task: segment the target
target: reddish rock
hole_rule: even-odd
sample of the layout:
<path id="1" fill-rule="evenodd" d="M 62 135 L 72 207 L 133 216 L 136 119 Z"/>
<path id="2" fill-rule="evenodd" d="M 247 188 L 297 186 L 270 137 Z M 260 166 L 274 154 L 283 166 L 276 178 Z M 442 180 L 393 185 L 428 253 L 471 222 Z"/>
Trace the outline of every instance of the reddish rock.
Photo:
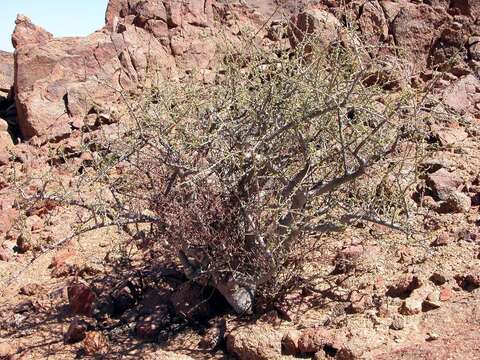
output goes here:
<path id="1" fill-rule="evenodd" d="M 343 257 L 344 257 L 351 260 L 355 260 L 359 258 L 363 253 L 364 251 L 364 247 L 361 245 L 353 245 L 346 248 L 341 251 Z"/>
<path id="2" fill-rule="evenodd" d="M 374 360 L 420 360 L 443 359 L 477 360 L 480 352 L 480 334 L 477 328 L 471 330 L 467 329 L 458 332 L 453 336 L 444 337 L 430 342 L 423 341 L 412 344 L 410 343 L 395 349 L 386 352 L 382 354 L 369 357 Z"/>
<path id="3" fill-rule="evenodd" d="M 13 54 L 8 52 L 2 51 L 0 49 L 0 97 L 4 92 L 4 96 L 7 97 L 10 90 L 13 85 L 14 81 L 14 63 Z"/>
<path id="4" fill-rule="evenodd" d="M 18 15 L 15 22 L 16 26 L 14 32 L 12 36 L 12 44 L 16 49 L 26 45 L 38 45 L 46 42 L 52 39 L 53 35 L 42 28 L 33 24 L 29 18 L 23 15 Z"/>
<path id="5" fill-rule="evenodd" d="M 85 335 L 83 342 L 83 348 L 86 355 L 90 356 L 101 357 L 107 354 L 109 347 L 107 339 L 101 332 L 95 331 L 88 331 Z"/>
<path id="6" fill-rule="evenodd" d="M 35 283 L 30 283 L 25 285 L 20 288 L 19 293 L 22 295 L 30 296 L 37 295 L 44 291 L 45 289 L 42 285 Z"/>
<path id="7" fill-rule="evenodd" d="M 90 316 L 92 313 L 96 296 L 94 292 L 86 285 L 82 283 L 76 283 L 69 286 L 67 291 L 68 295 L 69 303 L 71 309 L 74 314 Z"/>
<path id="8" fill-rule="evenodd" d="M 0 128 L 0 165 L 5 165 L 9 162 L 10 156 L 10 151 L 13 150 L 14 144 L 13 146 L 13 141 L 11 135 L 5 130 L 1 130 Z M 3 122 L 2 118 L 1 120 L 0 118 L 0 122 Z"/>
<path id="9" fill-rule="evenodd" d="M 311 8 L 313 9 L 308 9 L 301 13 L 295 16 L 291 19 L 290 42 L 293 48 L 304 40 L 305 35 L 314 34 L 320 42 L 320 46 L 326 48 L 333 42 L 339 39 L 339 31 L 341 28 L 340 22 L 330 13 L 319 9 Z"/>
<path id="10" fill-rule="evenodd" d="M 282 357 L 282 341 L 283 333 L 267 325 L 251 325 L 237 328 L 230 333 L 227 337 L 227 351 L 232 354 L 233 354 L 240 360 L 280 360 Z"/>
<path id="11" fill-rule="evenodd" d="M 373 44 L 379 44 L 383 43 L 388 40 L 388 27 L 389 25 L 384 13 L 382 6 L 379 2 L 375 0 L 376 1 L 370 1 L 364 4 L 362 8 L 361 14 L 359 14 L 358 25 L 363 37 L 368 43 Z"/>
<path id="12" fill-rule="evenodd" d="M 450 107 L 461 114 L 471 113 L 472 114 L 480 114 L 480 110 L 474 106 L 478 103 L 478 93 L 480 93 L 480 81 L 473 75 L 468 75 L 454 82 L 445 89 L 443 97 L 443 102 Z M 458 130 L 458 133 L 454 137 L 461 139 L 465 135 Z"/>
<path id="13" fill-rule="evenodd" d="M 81 341 L 85 338 L 87 329 L 87 324 L 83 321 L 77 317 L 75 317 L 71 322 L 66 333 L 64 335 L 64 342 L 68 344 L 76 343 L 77 342 Z"/>
<path id="14" fill-rule="evenodd" d="M 394 283 L 389 285 L 386 295 L 393 297 L 406 297 L 410 295 L 414 289 L 418 288 L 421 284 L 420 280 L 415 276 L 411 274 L 405 274 L 396 279 Z"/>
<path id="15" fill-rule="evenodd" d="M 57 251 L 53 258 L 49 267 L 51 269 L 52 277 L 57 278 L 67 276 L 72 274 L 79 270 L 80 266 L 80 261 L 78 258 L 79 255 L 75 249 L 69 248 L 65 248 Z"/>
<path id="16" fill-rule="evenodd" d="M 432 189 L 437 197 L 441 200 L 447 200 L 449 195 L 452 191 L 456 191 L 465 183 L 462 179 L 454 173 L 451 173 L 445 169 L 441 168 L 435 172 L 428 175 L 427 181 L 427 185 Z"/>
<path id="17" fill-rule="evenodd" d="M 0 342 L 0 359 L 4 360 L 2 359 L 8 360 L 13 359 L 13 357 L 17 352 L 18 349 L 10 342 L 2 342 L 4 341 Z"/>
<path id="18" fill-rule="evenodd" d="M 437 238 L 433 241 L 431 245 L 436 247 L 441 246 L 445 246 L 451 243 L 453 240 L 450 234 L 449 234 L 445 232 L 437 236 Z"/>
<path id="19" fill-rule="evenodd" d="M 150 314 L 141 317 L 137 320 L 136 325 L 135 331 L 137 336 L 143 339 L 154 339 L 164 327 L 170 324 L 171 320 L 170 312 L 166 304 L 162 307 L 158 307 L 155 311 Z"/>
<path id="20" fill-rule="evenodd" d="M 418 4 L 410 2 L 382 2 L 385 8 L 388 17 L 391 22 L 390 26 L 390 30 L 395 40 L 395 45 L 402 49 L 402 57 L 407 59 L 412 63 L 415 70 L 424 70 L 427 66 L 427 60 L 431 47 L 434 42 L 441 34 L 442 26 L 448 23 L 450 19 L 446 11 L 440 8 L 434 8 L 425 4 Z"/>
<path id="21" fill-rule="evenodd" d="M 465 290 L 467 291 L 471 291 L 480 287 L 480 268 L 474 268 L 467 271 L 463 274 L 462 274 L 455 276 L 455 279 L 460 287 Z"/>
<path id="22" fill-rule="evenodd" d="M 12 260 L 14 258 L 9 250 L 4 248 L 0 246 L 0 261 L 2 261 L 7 262 Z"/>
<path id="23" fill-rule="evenodd" d="M 445 286 L 440 289 L 439 300 L 445 302 L 450 300 L 454 297 L 454 293 L 450 286 Z"/>
<path id="24" fill-rule="evenodd" d="M 349 310 L 353 313 L 362 313 L 373 306 L 371 294 L 364 293 L 357 291 L 355 291 L 351 293 L 350 298 L 350 303 Z"/>
<path id="25" fill-rule="evenodd" d="M 282 342 L 282 347 L 285 353 L 289 355 L 294 355 L 298 354 L 299 350 L 299 340 L 302 334 L 302 332 L 297 330 L 291 330 L 287 332 L 283 335 Z"/>
<path id="26" fill-rule="evenodd" d="M 462 144 L 462 142 L 466 140 L 469 134 L 461 127 L 456 128 L 447 128 L 436 130 L 435 134 L 439 141 L 441 145 L 445 146 L 449 146 L 457 144 Z"/>
<path id="27" fill-rule="evenodd" d="M 409 297 L 405 299 L 399 309 L 399 312 L 404 315 L 414 315 L 418 314 L 422 312 L 424 308 L 427 310 L 432 307 L 437 307 L 436 304 L 429 300 L 428 299 L 434 290 L 431 286 L 425 285 L 417 289 L 412 292 Z"/>
<path id="28" fill-rule="evenodd" d="M 322 328 L 312 328 L 303 332 L 298 340 L 298 348 L 301 353 L 315 353 L 322 350 L 326 346 L 331 346 L 338 349 L 340 347 L 334 346 L 335 341 L 334 337 L 330 331 L 326 329 Z"/>
<path id="29" fill-rule="evenodd" d="M 161 78 L 176 76 L 184 71 L 207 70 L 213 66 L 221 36 L 217 36 L 208 28 L 214 20 L 212 1 L 199 2 L 193 1 L 180 3 L 153 0 L 145 1 L 110 0 L 106 15 L 107 27 L 84 38 L 69 38 L 55 39 L 25 18 L 20 17 L 14 34 L 16 71 L 15 84 L 15 95 L 20 129 L 24 137 L 28 139 L 36 135 L 48 139 L 66 137 L 72 132 L 69 123 L 79 123 L 90 113 L 109 108 L 119 99 L 116 89 L 128 90 L 145 81 L 156 81 L 155 73 Z M 184 43 L 181 53 L 174 53 L 174 42 Z M 223 23 L 219 22 L 215 25 L 220 29 Z M 147 74 L 148 68 L 157 70 Z"/>

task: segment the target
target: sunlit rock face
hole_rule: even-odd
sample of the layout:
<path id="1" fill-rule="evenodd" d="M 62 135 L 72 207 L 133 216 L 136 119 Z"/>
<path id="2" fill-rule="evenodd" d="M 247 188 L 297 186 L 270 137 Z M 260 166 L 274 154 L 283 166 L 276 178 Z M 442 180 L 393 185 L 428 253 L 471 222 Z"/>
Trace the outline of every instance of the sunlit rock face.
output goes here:
<path id="1" fill-rule="evenodd" d="M 180 77 L 186 72 L 195 70 L 204 75 L 206 80 L 210 80 L 222 35 L 234 35 L 224 24 L 224 17 L 237 9 L 208 0 L 184 2 L 151 0 L 141 1 L 111 0 L 107 8 L 105 27 L 86 37 L 55 38 L 43 28 L 35 25 L 25 16 L 19 16 L 12 39 L 15 47 L 15 91 L 19 125 L 24 138 L 29 139 L 35 136 L 68 136 L 71 123 L 77 122 L 90 112 L 94 103 L 96 108 L 112 104 L 119 91 L 135 88 L 138 84 L 164 77 Z"/>

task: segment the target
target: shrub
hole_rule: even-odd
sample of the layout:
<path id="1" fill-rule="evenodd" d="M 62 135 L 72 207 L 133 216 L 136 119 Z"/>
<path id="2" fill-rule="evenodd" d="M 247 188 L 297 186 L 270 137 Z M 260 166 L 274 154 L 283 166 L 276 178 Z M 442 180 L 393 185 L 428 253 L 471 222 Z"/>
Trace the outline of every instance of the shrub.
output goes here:
<path id="1" fill-rule="evenodd" d="M 97 193 L 94 202 L 73 196 L 68 203 L 85 208 L 93 214 L 85 222 L 97 221 L 93 227 L 115 224 L 135 237 L 154 239 L 153 245 L 164 259 L 178 259 L 178 264 L 190 279 L 216 288 L 239 314 L 250 311 L 256 298 L 269 302 L 305 281 L 306 268 L 314 255 L 321 251 L 324 237 L 360 222 L 371 222 L 403 230 L 410 222 L 409 192 L 416 180 L 416 163 L 422 148 L 418 130 L 419 95 L 407 87 L 392 94 L 385 91 L 385 84 L 398 82 L 402 68 L 391 68 L 385 73 L 385 63 L 374 56 L 349 33 L 326 49 L 315 35 L 309 36 L 292 51 L 262 47 L 248 39 L 227 48 L 215 82 L 206 84 L 196 72 L 181 81 L 164 81 L 129 100 L 131 120 L 122 124 L 122 130 L 99 149 L 95 172 L 84 174 L 82 181 Z"/>

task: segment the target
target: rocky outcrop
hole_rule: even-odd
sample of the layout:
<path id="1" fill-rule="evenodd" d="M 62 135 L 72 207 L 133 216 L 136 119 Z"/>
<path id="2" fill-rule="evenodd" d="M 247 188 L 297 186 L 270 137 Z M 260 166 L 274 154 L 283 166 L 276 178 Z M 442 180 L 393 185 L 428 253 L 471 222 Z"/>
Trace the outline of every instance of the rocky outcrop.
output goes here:
<path id="1" fill-rule="evenodd" d="M 67 136 L 71 131 L 71 124 L 80 122 L 87 114 L 95 112 L 114 103 L 118 92 L 131 89 L 140 84 L 166 77 L 177 78 L 186 72 L 196 71 L 208 81 L 212 79 L 211 75 L 217 53 L 217 47 L 220 42 L 218 32 L 222 25 L 218 20 L 220 10 L 223 17 L 229 12 L 230 7 L 216 7 L 208 0 L 203 2 L 193 1 L 180 3 L 175 1 L 139 1 L 111 0 L 106 13 L 106 26 L 102 29 L 84 38 L 53 38 L 43 29 L 32 24 L 28 18 L 19 16 L 13 38 L 16 68 L 15 89 L 19 126 L 24 138 L 29 139 L 35 136 L 58 138 Z"/>
<path id="2" fill-rule="evenodd" d="M 16 21 L 15 20 L 16 27 L 12 36 L 12 45 L 16 48 L 31 44 L 41 44 L 47 42 L 53 38 L 53 35 L 44 29 L 40 27 L 33 24 L 29 18 L 23 15 L 18 15 Z"/>

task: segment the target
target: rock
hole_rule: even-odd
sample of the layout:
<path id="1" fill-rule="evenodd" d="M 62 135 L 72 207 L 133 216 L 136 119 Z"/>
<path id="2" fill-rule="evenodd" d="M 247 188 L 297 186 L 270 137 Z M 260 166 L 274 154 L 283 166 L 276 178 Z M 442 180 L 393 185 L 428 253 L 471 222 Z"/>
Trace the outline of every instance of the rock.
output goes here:
<path id="1" fill-rule="evenodd" d="M 0 342 L 0 359 L 10 360 L 17 352 L 17 348 L 12 344 L 9 342 L 2 342 L 4 341 Z"/>
<path id="2" fill-rule="evenodd" d="M 470 74 L 449 85 L 445 90 L 443 96 L 443 102 L 457 112 L 463 115 L 468 113 L 473 114 L 480 114 L 479 110 L 475 108 L 475 105 L 478 101 L 478 94 L 480 91 L 480 81 L 475 76 Z M 461 133 L 456 136 L 460 135 L 460 137 L 465 136 Z"/>
<path id="3" fill-rule="evenodd" d="M 480 61 L 480 36 L 473 36 L 469 38 L 468 44 L 469 54 L 471 58 L 475 60 Z"/>
<path id="4" fill-rule="evenodd" d="M 100 357 L 106 355 L 108 351 L 109 347 L 107 339 L 101 332 L 95 331 L 88 331 L 85 335 L 83 342 L 83 348 L 86 355 L 91 356 Z"/>
<path id="5" fill-rule="evenodd" d="M 459 191 L 451 191 L 448 195 L 445 201 L 445 206 L 442 207 L 442 211 L 448 212 L 459 213 L 468 213 L 471 208 L 471 198 L 467 195 Z"/>
<path id="6" fill-rule="evenodd" d="M 39 45 L 48 41 L 52 39 L 53 35 L 42 28 L 33 24 L 29 18 L 23 15 L 18 15 L 15 22 L 16 26 L 14 32 L 12 36 L 12 40 L 13 46 L 17 49 L 26 45 Z"/>
<path id="7" fill-rule="evenodd" d="M 362 8 L 361 14 L 359 14 L 358 24 L 360 32 L 363 34 L 362 39 L 370 44 L 380 44 L 384 42 L 388 39 L 388 23 L 381 5 L 378 1 L 371 1 L 364 4 Z"/>
<path id="8" fill-rule="evenodd" d="M 325 345 L 336 349 L 338 349 L 341 347 L 335 344 L 336 340 L 330 331 L 326 329 L 322 328 L 312 328 L 304 331 L 298 340 L 298 348 L 299 352 L 304 353 L 308 353 L 313 354 L 324 349 Z"/>
<path id="9" fill-rule="evenodd" d="M 313 9 L 308 9 L 292 18 L 290 28 L 290 35 L 289 37 L 292 48 L 301 43 L 305 39 L 305 35 L 309 35 L 314 34 L 320 43 L 320 46 L 326 49 L 328 46 L 339 38 L 338 33 L 341 27 L 340 22 L 330 13 L 319 9 L 311 8 Z"/>
<path id="10" fill-rule="evenodd" d="M 427 180 L 427 184 L 434 193 L 437 198 L 438 199 L 446 201 L 448 198 L 450 193 L 459 189 L 464 183 L 464 181 L 454 173 L 451 173 L 444 169 L 443 168 L 433 173 L 428 175 Z"/>
<path id="11" fill-rule="evenodd" d="M 389 285 L 387 290 L 386 295 L 392 297 L 406 297 L 410 295 L 414 289 L 418 288 L 421 284 L 420 280 L 415 276 L 411 274 L 405 274 L 397 278 L 393 284 Z"/>
<path id="12" fill-rule="evenodd" d="M 77 317 L 75 317 L 71 322 L 66 333 L 64 335 L 64 341 L 66 344 L 70 344 L 82 341 L 85 338 L 87 329 L 87 324 L 83 321 Z"/>
<path id="13" fill-rule="evenodd" d="M 359 292 L 360 291 L 355 291 L 351 293 L 350 298 L 350 303 L 349 310 L 353 313 L 362 313 L 372 306 L 372 299 L 371 294 Z"/>
<path id="14" fill-rule="evenodd" d="M 362 245 L 352 245 L 348 246 L 337 253 L 335 260 L 335 268 L 334 273 L 336 274 L 345 273 L 351 270 L 355 267 L 356 262 L 363 254 L 365 250 Z"/>
<path id="15" fill-rule="evenodd" d="M 227 325 L 225 319 L 221 319 L 215 322 L 206 332 L 203 336 L 201 341 L 199 343 L 199 347 L 206 350 L 213 351 L 218 348 L 223 344 L 225 340 L 226 330 Z"/>
<path id="16" fill-rule="evenodd" d="M 75 283 L 70 285 L 67 290 L 69 302 L 70 307 L 73 314 L 91 316 L 94 307 L 94 303 L 96 296 L 94 292 L 86 285 L 82 283 Z"/>
<path id="17" fill-rule="evenodd" d="M 283 335 L 282 342 L 282 348 L 287 355 L 295 355 L 299 353 L 299 340 L 302 334 L 300 331 L 296 330 L 291 330 L 287 332 Z"/>
<path id="18" fill-rule="evenodd" d="M 459 127 L 457 128 L 450 128 L 435 130 L 435 134 L 439 141 L 442 146 L 449 146 L 458 144 L 460 145 L 463 141 L 467 139 L 468 134 L 463 128 Z"/>
<path id="19" fill-rule="evenodd" d="M 445 302 L 451 300 L 454 296 L 454 294 L 450 286 L 445 286 L 440 289 L 439 299 L 440 301 Z"/>
<path id="20" fill-rule="evenodd" d="M 0 51 L 0 97 L 4 92 L 4 96 L 7 97 L 10 90 L 13 85 L 14 81 L 14 67 L 13 54 L 5 51 Z M 1 98 L 0 101 L 1 103 Z"/>
<path id="21" fill-rule="evenodd" d="M 31 312 L 35 310 L 36 308 L 36 302 L 35 304 L 32 300 L 29 300 L 21 302 L 14 307 L 13 311 L 17 314 L 21 314 Z"/>
<path id="22" fill-rule="evenodd" d="M 421 71 L 427 68 L 427 60 L 431 47 L 440 36 L 443 25 L 449 21 L 449 17 L 445 10 L 441 9 L 436 9 L 425 4 L 417 4 L 410 2 L 382 2 L 385 8 L 390 25 L 390 32 L 393 36 L 395 40 L 395 45 L 402 49 L 402 57 L 408 59 L 412 63 L 414 70 Z"/>
<path id="23" fill-rule="evenodd" d="M 420 359 L 424 360 L 431 359 L 451 359 L 474 360 L 478 360 L 478 352 L 480 349 L 480 336 L 478 332 L 478 327 L 471 329 L 460 329 L 452 335 L 439 337 L 438 334 L 430 332 L 426 339 L 419 341 L 409 342 L 393 349 L 383 350 L 384 352 L 368 358 L 376 360 L 415 360 Z M 438 339 L 434 341 L 427 341 L 432 336 Z"/>
<path id="24" fill-rule="evenodd" d="M 359 258 L 364 252 L 364 247 L 361 245 L 353 245 L 348 247 L 347 247 L 341 251 L 343 257 L 344 257 L 350 260 L 355 260 Z"/>
<path id="25" fill-rule="evenodd" d="M 414 315 L 418 314 L 422 312 L 422 306 L 424 301 L 425 300 L 419 297 L 410 297 L 406 299 L 405 299 L 402 304 L 399 310 L 400 313 L 406 315 Z"/>
<path id="26" fill-rule="evenodd" d="M 283 333 L 267 325 L 251 325 L 237 328 L 230 333 L 227 337 L 227 351 L 232 354 L 233 354 L 240 360 L 273 360 L 282 358 L 282 341 Z"/>
<path id="27" fill-rule="evenodd" d="M 452 243 L 453 239 L 452 238 L 448 233 L 445 232 L 437 236 L 437 238 L 430 244 L 433 246 L 437 247 L 441 246 L 445 246 L 451 243 Z"/>
<path id="28" fill-rule="evenodd" d="M 464 241 L 474 243 L 480 243 L 480 231 L 478 230 L 474 230 L 465 229 L 458 231 L 457 235 L 459 241 Z"/>
<path id="29" fill-rule="evenodd" d="M 185 71 L 198 70 L 210 70 L 217 55 L 217 45 L 223 38 L 211 30 L 210 26 L 215 20 L 212 2 L 191 1 L 182 3 L 151 0 L 147 1 L 133 0 L 127 2 L 123 0 L 111 0 L 108 5 L 105 28 L 86 37 L 55 39 L 46 31 L 33 24 L 25 17 L 19 16 L 14 34 L 16 71 L 15 84 L 15 96 L 19 125 L 22 135 L 27 139 L 37 136 L 49 139 L 68 136 L 71 131 L 69 123 L 79 123 L 90 113 L 97 113 L 102 109 L 116 103 L 120 110 L 118 90 L 127 91 L 141 84 L 169 77 L 176 77 Z M 217 30 L 223 29 L 223 23 L 216 21 Z M 148 73 L 149 68 L 156 70 Z"/>
<path id="30" fill-rule="evenodd" d="M 462 274 L 455 276 L 455 279 L 460 287 L 464 290 L 467 291 L 472 291 L 480 287 L 480 269 L 478 268 L 474 268 Z"/>
<path id="31" fill-rule="evenodd" d="M 168 306 L 164 303 L 163 307 L 158 307 L 155 311 L 150 314 L 141 317 L 137 320 L 136 325 L 135 332 L 138 337 L 144 339 L 154 339 L 159 333 L 162 329 L 171 323 L 171 318 Z"/>
<path id="32" fill-rule="evenodd" d="M 39 284 L 35 283 L 30 283 L 25 285 L 20 288 L 19 293 L 22 295 L 30 296 L 37 295 L 44 291 L 45 290 L 43 286 Z"/>
<path id="33" fill-rule="evenodd" d="M 434 272 L 429 279 L 435 284 L 438 285 L 442 285 L 446 283 L 447 281 L 447 280 L 446 276 L 438 272 Z"/>
<path id="34" fill-rule="evenodd" d="M 431 310 L 430 306 L 428 306 L 433 304 L 428 304 L 428 298 L 434 290 L 430 285 L 426 284 L 416 289 L 411 293 L 409 297 L 405 299 L 399 309 L 399 312 L 404 315 L 415 315 L 421 313 L 424 309 L 425 305 L 425 311 Z"/>
<path id="35" fill-rule="evenodd" d="M 0 247 L 0 261 L 2 261 L 7 262 L 12 260 L 14 258 L 9 250 L 2 247 Z"/>
<path id="36" fill-rule="evenodd" d="M 397 314 L 397 315 L 394 316 L 392 322 L 390 326 L 391 329 L 396 330 L 400 330 L 404 329 L 405 325 L 405 321 L 403 317 L 403 316 Z"/>
<path id="37" fill-rule="evenodd" d="M 70 248 L 66 248 L 58 251 L 54 256 L 49 267 L 51 269 L 52 277 L 57 278 L 64 277 L 73 274 L 78 271 L 81 267 L 81 263 L 78 257 L 79 255 L 75 249 Z"/>
<path id="38" fill-rule="evenodd" d="M 114 312 L 114 314 L 119 315 L 131 308 L 136 304 L 141 294 L 141 285 L 134 280 L 127 280 L 119 285 L 112 293 L 111 296 Z"/>
<path id="39" fill-rule="evenodd" d="M 181 285 L 172 295 L 170 300 L 176 313 L 188 319 L 196 319 L 207 318 L 213 313 L 204 291 L 204 287 L 193 282 L 189 281 Z"/>

